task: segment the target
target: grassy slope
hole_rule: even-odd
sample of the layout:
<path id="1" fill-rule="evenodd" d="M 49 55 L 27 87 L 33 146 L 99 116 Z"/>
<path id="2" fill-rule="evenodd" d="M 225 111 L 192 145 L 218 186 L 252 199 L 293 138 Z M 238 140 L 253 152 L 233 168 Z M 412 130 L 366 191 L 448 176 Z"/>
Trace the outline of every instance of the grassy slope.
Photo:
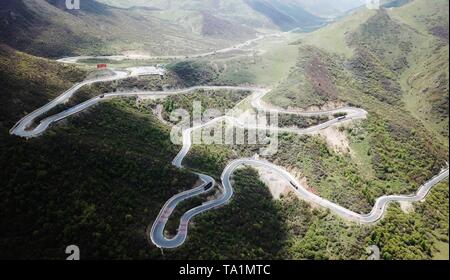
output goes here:
<path id="1" fill-rule="evenodd" d="M 215 85 L 255 85 L 265 87 L 273 87 L 285 78 L 296 64 L 296 60 L 299 55 L 298 47 L 287 43 L 288 39 L 283 39 L 280 41 L 276 39 L 269 39 L 258 43 L 255 48 L 264 52 L 263 54 L 253 55 L 217 55 L 207 59 L 198 59 L 190 61 L 182 61 L 169 64 L 168 68 L 175 72 L 178 76 L 184 80 L 186 85 L 214 84 Z"/>
<path id="2" fill-rule="evenodd" d="M 316 28 L 325 22 L 323 19 L 312 14 L 307 11 L 300 5 L 294 1 L 289 2 L 272 0 L 273 1 L 259 0 L 245 0 L 244 2 L 257 12 L 262 14 L 282 30 L 286 31 L 298 28 L 308 30 Z"/>
<path id="3" fill-rule="evenodd" d="M 446 139 L 448 133 L 448 1 L 434 1 L 432 5 L 425 1 L 414 1 L 399 8 L 389 10 L 388 14 L 391 19 L 383 19 L 385 26 L 375 23 L 380 22 L 380 16 L 373 18 L 375 11 L 360 11 L 338 22 L 307 36 L 302 40 L 305 44 L 312 45 L 329 53 L 351 59 L 355 57 L 355 49 L 364 44 L 370 48 L 378 59 L 393 70 L 388 76 L 393 76 L 397 89 L 402 91 L 401 101 L 405 106 L 401 107 L 407 110 L 412 116 L 421 121 L 426 129 L 443 144 L 448 146 Z M 360 42 L 349 43 L 351 35 Z M 392 69 L 393 63 L 397 63 L 398 69 Z M 365 55 L 362 59 L 367 60 L 371 57 Z M 373 65 L 370 65 L 369 71 L 373 71 Z M 372 23 L 367 20 L 372 16 Z M 384 29 L 384 33 L 379 31 Z M 376 38 L 372 36 L 380 36 Z"/>
<path id="4" fill-rule="evenodd" d="M 448 118 L 448 107 L 449 99 L 448 95 L 449 67 L 448 59 L 449 55 L 448 36 L 448 1 L 437 1 L 435 6 L 423 1 L 416 1 L 397 10 L 392 11 L 392 17 L 411 26 L 421 35 L 421 39 L 415 42 L 417 47 L 410 55 L 410 66 L 401 76 L 400 83 L 405 93 L 404 100 L 406 107 L 411 114 L 423 123 L 426 128 L 432 133 L 439 136 L 440 140 L 448 145 Z"/>
<path id="5" fill-rule="evenodd" d="M 289 73 L 292 67 L 295 66 L 295 62 L 298 55 L 297 47 L 292 45 L 287 45 L 284 41 L 282 44 L 272 41 L 268 41 L 258 45 L 258 48 L 264 51 L 264 54 L 252 57 L 245 57 L 220 60 L 216 62 L 223 70 L 220 75 L 219 82 L 226 84 L 234 83 L 243 84 L 254 84 L 262 86 L 273 86 L 277 83 L 285 78 Z"/>
<path id="6" fill-rule="evenodd" d="M 363 10 L 361 11 L 356 11 L 353 15 L 346 17 L 339 21 L 335 23 L 318 30 L 304 38 L 304 42 L 310 45 L 313 45 L 326 51 L 336 53 L 343 56 L 347 57 L 351 57 L 354 53 L 352 48 L 347 45 L 346 34 L 354 32 L 358 28 L 361 23 L 365 21 L 376 12 L 368 10 Z"/>
<path id="7" fill-rule="evenodd" d="M 325 56 L 321 56 L 319 52 L 310 48 L 297 50 L 299 53 L 297 63 L 286 79 L 282 80 L 280 84 L 275 87 L 273 91 L 268 94 L 265 98 L 273 104 L 287 108 L 289 107 L 306 108 L 315 105 L 321 106 L 329 102 L 336 101 L 337 95 L 337 89 L 333 83 L 330 71 L 330 65 L 334 62 Z"/>

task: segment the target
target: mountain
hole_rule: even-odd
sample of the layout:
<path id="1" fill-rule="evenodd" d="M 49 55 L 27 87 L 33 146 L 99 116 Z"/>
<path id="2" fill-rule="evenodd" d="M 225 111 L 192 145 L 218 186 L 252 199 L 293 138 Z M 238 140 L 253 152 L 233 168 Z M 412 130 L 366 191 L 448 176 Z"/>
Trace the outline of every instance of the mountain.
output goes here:
<path id="1" fill-rule="evenodd" d="M 244 0 L 251 8 L 267 17 L 274 24 L 282 30 L 286 31 L 292 29 L 299 28 L 308 30 L 309 29 L 316 28 L 324 23 L 323 19 L 313 15 L 305 10 L 299 5 L 293 1 L 291 2 L 287 1 L 265 0 Z"/>
<path id="2" fill-rule="evenodd" d="M 57 57 L 84 54 L 115 54 L 125 52 L 144 52 L 158 55 L 196 53 L 219 48 L 255 37 L 256 31 L 244 26 L 237 25 L 204 12 L 198 16 L 204 19 L 200 28 L 195 32 L 188 26 L 178 22 L 154 16 L 148 8 L 136 8 L 128 9 L 113 7 L 91 0 L 82 1 L 81 9 L 69 11 L 65 7 L 65 0 L 5 0 L 0 3 L 0 41 L 16 49 L 41 56 L 50 57 Z"/>
<path id="3" fill-rule="evenodd" d="M 126 1 L 110 0 L 97 0 L 107 4 L 119 7 L 125 7 L 142 6 L 151 7 L 155 9 L 152 13 L 156 16 L 168 19 L 180 20 L 185 22 L 189 25 L 193 25 L 191 18 L 205 11 L 219 18 L 241 25 L 257 28 L 287 30 L 297 28 L 311 29 L 324 23 L 324 19 L 312 14 L 306 10 L 295 0 L 173 0 L 169 1 L 153 0 L 148 1 L 140 0 L 130 0 Z"/>
<path id="4" fill-rule="evenodd" d="M 433 5 L 424 0 L 416 0 L 397 7 L 373 11 L 363 10 L 324 28 L 310 34 L 298 42 L 300 49 L 300 56 L 296 70 L 269 95 L 270 101 L 280 106 L 305 108 L 342 102 L 363 107 L 369 112 L 371 126 L 369 130 L 378 133 L 366 137 L 368 152 L 380 178 L 426 178 L 418 174 L 430 168 L 430 163 L 435 166 L 444 165 L 448 154 L 449 87 L 448 1 L 442 0 L 433 1 Z M 400 159 L 410 158 L 415 163 L 406 163 Z M 398 150 L 395 145 L 403 148 Z"/>
<path id="5" fill-rule="evenodd" d="M 364 5 L 366 4 L 366 0 L 332 0 L 334 1 L 326 0 L 294 0 L 307 11 L 315 15 L 320 17 L 331 18 L 343 15 L 344 14 L 349 11 Z"/>
<path id="6" fill-rule="evenodd" d="M 448 136 L 448 71 L 449 67 L 448 60 L 449 49 L 448 44 L 448 1 L 442 0 L 433 1 L 433 6 L 422 0 L 413 1 L 390 1 L 388 7 L 376 11 L 362 10 L 307 36 L 303 41 L 307 45 L 311 46 L 331 54 L 340 56 L 347 61 L 347 66 L 358 66 L 351 71 L 360 79 L 365 75 L 370 76 L 371 81 L 383 80 L 384 82 L 370 91 L 370 95 L 375 95 L 384 102 L 401 106 L 415 116 L 424 126 L 428 130 L 440 138 Z M 374 73 L 382 74 L 383 78 Z"/>
<path id="7" fill-rule="evenodd" d="M 98 0 L 104 3 L 120 7 L 143 6 L 161 9 L 195 10 L 202 9 L 215 9 L 223 12 L 229 9 L 230 11 L 230 16 L 232 10 L 242 12 L 247 15 L 249 11 L 248 5 L 254 4 L 248 2 L 255 2 L 276 7 L 281 5 L 295 7 L 293 6 L 300 7 L 306 12 L 314 15 L 318 17 L 333 17 L 344 14 L 348 11 L 363 5 L 366 3 L 366 0 L 278 0 L 256 1 L 234 0 L 170 0 L 166 1 L 160 0 Z M 256 18 L 254 15 L 252 18 Z"/>

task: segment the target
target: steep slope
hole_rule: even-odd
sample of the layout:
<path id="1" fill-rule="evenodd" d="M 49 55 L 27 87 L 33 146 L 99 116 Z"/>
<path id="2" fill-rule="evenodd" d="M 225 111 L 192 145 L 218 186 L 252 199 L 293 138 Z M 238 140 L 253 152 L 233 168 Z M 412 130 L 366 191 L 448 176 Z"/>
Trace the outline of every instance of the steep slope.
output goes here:
<path id="1" fill-rule="evenodd" d="M 331 1 L 327 0 L 295 0 L 298 4 L 302 6 L 304 9 L 313 14 L 320 17 L 334 17 L 342 15 L 349 11 L 366 4 L 366 0 L 335 0 Z"/>
<path id="2" fill-rule="evenodd" d="M 245 0 L 246 3 L 256 11 L 262 14 L 268 18 L 277 26 L 282 30 L 286 31 L 292 29 L 299 28 L 307 30 L 311 29 L 316 28 L 324 23 L 324 20 L 311 14 L 303 9 L 300 5 L 292 2 L 281 1 L 255 0 Z"/>
<path id="3" fill-rule="evenodd" d="M 448 61 L 449 57 L 449 24 L 448 15 L 449 1 L 437 0 L 434 5 L 429 5 L 429 3 L 424 1 L 415 1 L 398 9 L 392 11 L 392 17 L 398 21 L 410 25 L 420 36 L 420 40 L 416 41 L 416 46 L 409 55 L 409 66 L 402 75 L 400 82 L 405 93 L 404 100 L 409 111 L 427 127 L 430 131 L 434 131 L 442 135 L 444 139 L 448 137 L 449 125 L 449 65 Z"/>
<path id="4" fill-rule="evenodd" d="M 70 87 L 71 84 L 84 79 L 86 72 L 69 65 L 61 65 L 51 62 L 46 59 L 38 58 L 19 52 L 5 45 L 0 44 L 0 87 L 2 90 L 0 96 L 0 102 L 2 105 L 2 109 L 0 113 L 0 124 L 3 130 L 7 131 L 18 119 L 22 118 L 25 112 L 30 112 L 43 105 L 50 99 L 55 97 L 65 89 Z"/>
<path id="5" fill-rule="evenodd" d="M 206 12 L 201 12 L 202 17 L 202 23 L 201 34 L 209 38 L 220 38 L 229 40 L 233 41 L 237 38 L 247 37 L 248 38 L 254 35 L 255 31 L 249 28 L 248 28 L 234 24 L 226 20 L 217 17 L 210 13 L 205 11 Z"/>
<path id="6" fill-rule="evenodd" d="M 345 57 L 347 69 L 353 68 L 352 74 L 361 81 L 371 81 L 368 85 L 381 81 L 374 89 L 368 86 L 364 87 L 369 94 L 392 104 L 396 103 L 420 121 L 429 132 L 439 138 L 441 142 L 447 145 L 448 127 L 448 58 L 449 54 L 448 43 L 448 1 L 435 1 L 431 4 L 422 0 L 416 0 L 403 3 L 397 7 L 376 11 L 360 11 L 343 20 L 318 31 L 305 38 L 304 43 L 313 46 L 333 55 Z"/>
<path id="7" fill-rule="evenodd" d="M 408 56 L 416 44 L 422 37 L 410 27 L 406 25 L 396 22 L 392 19 L 386 10 L 382 10 L 360 26 L 360 28 L 349 37 L 349 44 L 357 50 L 361 50 L 363 48 L 369 49 L 372 53 L 384 63 L 394 72 L 401 73 L 404 69 L 408 67 Z"/>
<path id="8" fill-rule="evenodd" d="M 247 26 L 230 20 L 225 16 L 217 14 L 215 11 L 207 10 L 194 11 L 192 10 L 181 10 L 177 11 L 167 10 L 153 10 L 148 12 L 149 15 L 182 26 L 187 29 L 192 33 L 202 37 L 205 41 L 212 40 L 210 41 L 219 40 L 230 42 L 242 42 L 254 37 L 258 32 Z"/>
<path id="9" fill-rule="evenodd" d="M 41 56 L 54 57 L 81 54 L 112 54 L 126 52 L 145 52 L 158 55 L 163 54 L 179 54 L 194 53 L 217 48 L 254 37 L 256 32 L 248 28 L 238 28 L 219 21 L 219 27 L 227 27 L 228 30 L 223 37 L 216 33 L 207 40 L 202 32 L 194 33 L 184 25 L 159 18 L 154 16 L 149 9 L 125 9 L 110 7 L 92 0 L 83 1 L 81 10 L 65 10 L 65 0 L 23 0 L 17 1 L 7 0 L 0 3 L 0 41 L 17 49 Z"/>

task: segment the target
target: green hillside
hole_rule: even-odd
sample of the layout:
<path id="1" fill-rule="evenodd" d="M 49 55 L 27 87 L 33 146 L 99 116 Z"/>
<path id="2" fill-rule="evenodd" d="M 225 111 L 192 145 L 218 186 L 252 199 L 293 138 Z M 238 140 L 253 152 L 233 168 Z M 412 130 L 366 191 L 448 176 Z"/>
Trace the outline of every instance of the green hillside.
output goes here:
<path id="1" fill-rule="evenodd" d="M 445 166 L 448 158 L 448 1 L 428 1 L 416 0 L 396 8 L 376 11 L 360 11 L 342 20 L 315 32 L 298 41 L 299 55 L 296 67 L 285 80 L 267 96 L 267 101 L 285 107 L 308 108 L 312 106 L 338 106 L 343 103 L 364 108 L 370 113 L 368 119 L 342 130 L 349 140 L 351 152 L 343 155 L 330 150 L 325 143 L 292 136 L 281 142 L 281 149 L 276 157 L 271 158 L 288 168 L 300 171 L 321 195 L 357 211 L 366 211 L 370 209 L 376 197 L 388 193 L 410 193 Z M 291 157 L 292 150 L 306 149 L 297 157 Z M 386 258 L 398 258 L 386 254 Z"/>
<path id="2" fill-rule="evenodd" d="M 297 106 L 305 108 L 312 105 L 323 105 L 329 100 L 337 99 L 355 103 L 358 99 L 372 97 L 381 102 L 380 106 L 391 105 L 404 111 L 405 115 L 417 119 L 430 136 L 437 138 L 440 142 L 448 147 L 448 111 L 448 1 L 434 1 L 433 6 L 421 0 L 417 0 L 397 8 L 387 10 L 383 9 L 376 13 L 365 11 L 358 12 L 343 20 L 311 34 L 299 42 L 302 49 L 297 70 L 273 92 L 271 101 L 283 106 L 292 102 Z M 327 61 L 327 72 L 319 73 L 308 67 L 312 67 L 319 53 L 321 60 Z M 336 92 L 326 87 L 326 83 L 320 81 L 325 78 L 330 79 L 331 83 L 342 87 L 337 98 Z M 320 83 L 326 94 L 311 90 L 315 83 Z M 377 106 L 371 108 L 370 102 L 365 102 L 361 105 L 373 110 L 382 108 Z M 365 97 L 359 94 L 361 91 L 365 93 Z M 330 44 L 336 40 L 337 44 Z M 280 97 L 280 92 L 285 92 Z M 296 89 L 292 90 L 293 85 Z"/>

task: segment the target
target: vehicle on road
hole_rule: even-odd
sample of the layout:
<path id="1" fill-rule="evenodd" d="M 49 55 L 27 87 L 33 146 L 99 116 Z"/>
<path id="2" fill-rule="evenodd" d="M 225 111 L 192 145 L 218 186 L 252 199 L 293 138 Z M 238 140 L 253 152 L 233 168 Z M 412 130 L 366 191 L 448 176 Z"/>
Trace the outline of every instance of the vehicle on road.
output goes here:
<path id="1" fill-rule="evenodd" d="M 205 192 L 206 191 L 210 190 L 213 186 L 213 184 L 212 183 L 208 183 L 204 188 Z"/>
<path id="2" fill-rule="evenodd" d="M 290 184 L 297 190 L 298 190 L 298 186 L 296 185 L 291 181 Z"/>

